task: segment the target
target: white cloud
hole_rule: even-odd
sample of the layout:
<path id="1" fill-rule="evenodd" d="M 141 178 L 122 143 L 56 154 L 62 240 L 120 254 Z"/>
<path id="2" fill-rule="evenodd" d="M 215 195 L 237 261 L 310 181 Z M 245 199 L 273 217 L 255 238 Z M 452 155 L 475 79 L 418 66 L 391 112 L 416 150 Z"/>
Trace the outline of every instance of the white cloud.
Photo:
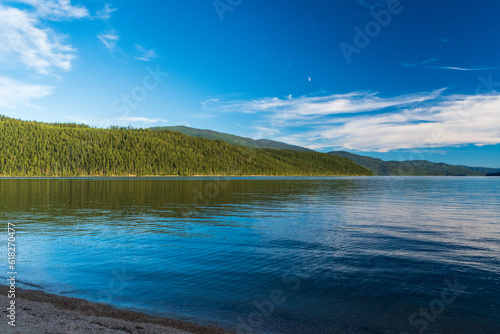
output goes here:
<path id="1" fill-rule="evenodd" d="M 136 116 L 126 116 L 113 118 L 99 119 L 92 119 L 77 117 L 69 115 L 65 115 L 66 118 L 73 122 L 75 122 L 89 125 L 104 128 L 111 126 L 128 126 L 130 125 L 138 127 L 142 125 L 149 126 L 159 123 L 168 123 L 168 121 L 163 119 L 157 118 L 151 118 Z"/>
<path id="2" fill-rule="evenodd" d="M 121 124 L 126 123 L 151 123 L 149 124 L 158 123 L 165 123 L 169 121 L 158 118 L 152 118 L 140 117 L 129 116 L 125 117 L 122 117 L 113 119 L 119 121 Z"/>
<path id="3" fill-rule="evenodd" d="M 114 30 L 110 32 L 99 35 L 98 36 L 99 39 L 105 46 L 109 51 L 114 51 L 116 48 L 117 43 L 120 39 L 119 36 Z"/>
<path id="4" fill-rule="evenodd" d="M 111 18 L 111 14 L 117 10 L 117 9 L 110 7 L 110 5 L 106 3 L 103 9 L 96 12 L 96 17 L 99 19 L 103 20 L 107 20 Z"/>
<path id="5" fill-rule="evenodd" d="M 487 145 L 500 143 L 500 93 L 490 94 L 441 96 L 442 89 L 437 91 L 398 96 L 391 98 L 381 98 L 373 94 L 355 92 L 348 94 L 317 97 L 303 97 L 282 99 L 274 98 L 245 101 L 221 101 L 216 99 L 207 101 L 206 105 L 214 108 L 218 105 L 225 111 L 251 112 L 263 116 L 258 122 L 267 121 L 265 128 L 276 129 L 275 134 L 280 131 L 281 136 L 275 139 L 315 149 L 322 148 L 385 152 L 390 150 L 468 145 Z"/>
<path id="6" fill-rule="evenodd" d="M 426 60 L 420 62 L 414 63 L 403 62 L 402 65 L 405 67 L 413 67 L 426 65 L 433 62 L 439 61 L 441 59 L 434 57 L 433 57 Z"/>
<path id="7" fill-rule="evenodd" d="M 31 104 L 30 100 L 43 97 L 52 94 L 53 87 L 41 85 L 33 85 L 22 83 L 21 82 L 0 76 L 0 107 L 11 109 L 14 109 L 18 107 L 38 107 Z"/>
<path id="8" fill-rule="evenodd" d="M 346 149 L 350 149 L 385 152 L 391 150 L 409 148 L 455 146 L 470 144 L 481 145 L 500 144 L 500 112 L 500 94 L 493 95 L 459 96 L 451 96 L 433 105 L 377 115 L 356 117 L 340 126 L 321 130 L 318 134 L 322 139 Z"/>
<path id="9" fill-rule="evenodd" d="M 274 128 L 260 126 L 256 126 L 253 128 L 257 130 L 257 131 L 253 138 L 261 139 L 264 138 L 268 139 L 276 136 L 281 133 L 280 132 L 278 129 Z"/>
<path id="10" fill-rule="evenodd" d="M 70 0 L 18 0 L 12 2 L 24 3 L 34 7 L 36 15 L 41 18 L 51 20 L 58 21 L 84 18 L 89 16 L 89 13 L 86 7 L 82 6 L 76 6 L 72 5 Z"/>
<path id="11" fill-rule="evenodd" d="M 291 95 L 285 98 L 269 98 L 255 99 L 250 101 L 246 100 L 230 100 L 212 99 L 204 102 L 204 107 L 210 109 L 222 111 L 235 111 L 247 113 L 254 113 L 263 112 L 270 113 L 274 119 L 278 119 L 283 121 L 317 117 L 338 114 L 343 114 L 367 112 L 397 106 L 401 106 L 433 99 L 440 95 L 445 89 L 441 89 L 433 92 L 419 93 L 399 96 L 394 98 L 380 98 L 377 93 L 355 92 L 344 94 L 338 94 L 323 96 L 306 96 L 294 98 Z"/>
<path id="12" fill-rule="evenodd" d="M 109 32 L 101 34 L 97 36 L 98 38 L 111 53 L 116 50 L 117 44 L 120 39 L 118 33 L 114 30 L 110 30 Z M 96 12 L 95 18 L 106 21 L 111 18 L 111 14 L 118 9 L 112 8 L 109 4 L 105 4 L 103 9 Z"/>
<path id="13" fill-rule="evenodd" d="M 448 70 L 463 71 L 475 71 L 494 70 L 498 68 L 493 67 L 469 67 L 447 66 L 436 66 L 430 65 L 428 64 L 432 63 L 442 60 L 436 57 L 431 58 L 421 62 L 413 63 L 404 62 L 401 64 L 405 67 L 416 67 L 420 66 L 429 68 L 434 69 Z"/>
<path id="14" fill-rule="evenodd" d="M 47 74 L 54 69 L 58 69 L 68 71 L 71 67 L 71 62 L 75 57 L 73 48 L 69 45 L 63 43 L 64 37 L 48 28 L 42 27 L 41 23 L 38 17 L 29 12 L 19 9 L 0 5 L 0 61 L 4 62 L 13 63 L 19 62 L 43 74 Z"/>
<path id="15" fill-rule="evenodd" d="M 468 67 L 470 68 L 464 67 L 444 66 L 428 66 L 426 67 L 437 69 L 451 70 L 462 71 L 481 71 L 490 70 L 494 70 L 497 68 L 477 67 Z"/>
<path id="16" fill-rule="evenodd" d="M 140 56 L 135 57 L 135 59 L 145 61 L 150 61 L 153 59 L 158 57 L 158 56 L 154 49 L 148 50 L 139 45 L 135 45 L 136 49 L 140 54 Z"/>

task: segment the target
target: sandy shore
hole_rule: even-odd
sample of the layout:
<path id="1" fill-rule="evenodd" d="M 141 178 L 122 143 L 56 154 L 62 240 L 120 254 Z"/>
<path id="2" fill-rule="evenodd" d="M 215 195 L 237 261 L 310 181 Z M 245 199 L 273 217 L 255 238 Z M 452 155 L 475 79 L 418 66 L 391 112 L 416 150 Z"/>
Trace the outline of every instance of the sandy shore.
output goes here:
<path id="1" fill-rule="evenodd" d="M 137 312 L 115 309 L 108 306 L 80 299 L 64 297 L 46 293 L 41 291 L 22 289 L 16 288 L 16 327 L 9 326 L 6 309 L 10 303 L 7 294 L 8 288 L 0 284 L 0 303 L 2 311 L 0 315 L 0 333 L 4 334 L 17 333 L 49 334 L 88 333 L 135 333 L 139 334 L 162 333 L 180 334 L 195 333 L 211 333 L 215 334 L 228 332 L 218 328 L 199 325 L 186 322 L 151 316 Z"/>

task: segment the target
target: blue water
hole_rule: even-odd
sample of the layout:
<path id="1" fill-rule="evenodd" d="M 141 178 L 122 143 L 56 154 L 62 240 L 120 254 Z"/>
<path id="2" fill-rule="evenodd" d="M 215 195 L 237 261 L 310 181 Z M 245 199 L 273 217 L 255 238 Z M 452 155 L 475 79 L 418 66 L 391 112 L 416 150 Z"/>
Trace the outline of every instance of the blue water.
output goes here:
<path id="1" fill-rule="evenodd" d="M 0 179 L 0 215 L 3 222 L 8 221 L 17 225 L 18 280 L 39 286 L 48 292 L 91 300 L 162 316 L 216 326 L 245 333 L 500 333 L 500 178 L 490 177 L 368 177 L 349 178 L 108 179 Z M 6 276 L 6 261 L 2 260 L 0 276 Z M 6 259 L 6 247 L 1 247 L 0 259 Z"/>

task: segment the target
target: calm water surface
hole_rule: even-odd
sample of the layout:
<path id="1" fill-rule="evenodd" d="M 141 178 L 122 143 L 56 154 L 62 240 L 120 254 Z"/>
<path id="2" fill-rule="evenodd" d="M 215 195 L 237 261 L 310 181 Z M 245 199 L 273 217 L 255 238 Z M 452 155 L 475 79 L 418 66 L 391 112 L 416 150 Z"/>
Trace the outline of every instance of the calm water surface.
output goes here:
<path id="1" fill-rule="evenodd" d="M 500 178 L 385 178 L 251 178 L 209 179 L 0 179 L 0 219 L 17 224 L 18 280 L 38 285 L 48 292 L 92 300 L 163 316 L 219 326 L 246 333 L 500 333 Z M 2 260 L 0 276 L 6 276 L 6 262 Z M 1 258 L 6 259 L 6 247 L 1 247 Z"/>

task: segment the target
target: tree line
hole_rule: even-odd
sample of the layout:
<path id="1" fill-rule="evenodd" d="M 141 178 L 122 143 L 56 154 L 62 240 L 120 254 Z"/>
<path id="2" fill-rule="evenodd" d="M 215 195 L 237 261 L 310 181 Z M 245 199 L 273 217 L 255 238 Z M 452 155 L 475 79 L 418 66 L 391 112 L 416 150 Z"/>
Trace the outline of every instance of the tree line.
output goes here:
<path id="1" fill-rule="evenodd" d="M 373 175 L 370 171 L 345 158 L 321 153 L 268 149 L 254 149 L 232 145 L 220 140 L 210 140 L 188 136 L 177 132 L 115 127 L 107 129 L 93 128 L 86 125 L 70 123 L 44 123 L 32 121 L 23 121 L 0 115 L 0 176 L 7 176 L 182 176 L 205 175 L 209 176 L 224 175 L 318 176 L 323 175 Z"/>

